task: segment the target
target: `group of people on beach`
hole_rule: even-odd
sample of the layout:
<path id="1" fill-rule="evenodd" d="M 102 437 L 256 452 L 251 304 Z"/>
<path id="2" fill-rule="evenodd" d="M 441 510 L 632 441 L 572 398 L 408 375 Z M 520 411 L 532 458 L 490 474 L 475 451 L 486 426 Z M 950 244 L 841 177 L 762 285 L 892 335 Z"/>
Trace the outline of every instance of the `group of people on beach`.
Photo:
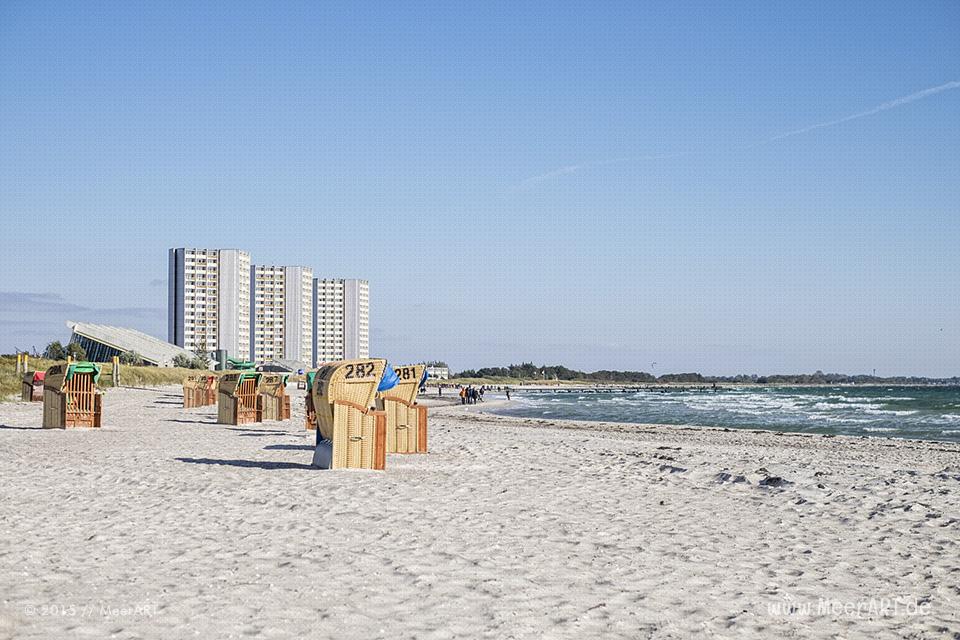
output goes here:
<path id="1" fill-rule="evenodd" d="M 464 387 L 461 387 L 459 394 L 461 400 L 461 404 L 477 404 L 477 402 L 483 402 L 483 398 L 485 390 L 485 386 L 481 386 L 475 389 L 472 385 Z"/>
<path id="2" fill-rule="evenodd" d="M 461 404 L 476 404 L 484 401 L 484 393 L 489 390 L 498 391 L 505 391 L 507 400 L 511 399 L 510 395 L 511 391 L 510 387 L 498 387 L 482 385 L 478 388 L 475 388 L 471 385 L 465 386 L 459 384 L 454 387 L 460 391 L 458 393 L 461 400 Z M 442 398 L 444 388 L 454 386 L 450 385 L 438 384 L 437 389 L 438 396 Z"/>

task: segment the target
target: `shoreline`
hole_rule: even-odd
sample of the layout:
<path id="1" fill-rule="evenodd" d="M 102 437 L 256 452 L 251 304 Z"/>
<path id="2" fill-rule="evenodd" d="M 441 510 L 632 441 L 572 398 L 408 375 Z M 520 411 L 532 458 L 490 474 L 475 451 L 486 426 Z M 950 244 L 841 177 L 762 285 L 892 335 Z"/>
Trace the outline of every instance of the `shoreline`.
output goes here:
<path id="1" fill-rule="evenodd" d="M 508 424 L 512 426 L 532 428 L 552 428 L 564 430 L 575 430 L 623 433 L 654 433 L 665 435 L 684 432 L 699 431 L 723 434 L 751 434 L 764 436 L 785 437 L 825 440 L 835 440 L 841 443 L 858 443 L 874 441 L 881 443 L 892 441 L 900 443 L 929 446 L 933 447 L 937 445 L 951 447 L 937 450 L 960 454 L 960 444 L 946 440 L 916 439 L 879 435 L 856 435 L 809 433 L 747 427 L 725 427 L 691 424 L 639 423 L 599 420 L 514 416 L 484 411 L 488 405 L 501 408 L 509 406 L 514 402 L 504 400 L 477 405 L 467 405 L 462 407 L 464 415 L 481 415 L 489 419 L 490 424 Z M 462 408 L 459 404 L 455 405 L 451 404 L 449 408 Z"/>
<path id="2" fill-rule="evenodd" d="M 494 387 L 509 387 L 513 390 L 523 391 L 576 390 L 590 391 L 597 388 L 641 390 L 645 389 L 674 388 L 696 389 L 705 388 L 712 391 L 713 382 L 683 382 L 619 383 L 608 382 L 598 383 L 560 382 L 552 384 L 545 383 L 501 382 L 492 382 L 486 379 L 454 379 L 444 382 L 451 390 L 457 385 L 466 385 Z M 878 382 L 864 383 L 745 383 L 717 382 L 717 389 L 767 389 L 790 388 L 920 388 L 951 389 L 960 388 L 960 384 L 912 383 L 882 383 Z M 428 389 L 437 387 L 438 381 L 429 379 L 426 385 Z"/>
<path id="3" fill-rule="evenodd" d="M 712 424 L 700 423 L 687 419 L 670 422 L 658 422 L 642 421 L 631 421 L 622 419 L 630 416 L 611 416 L 609 409 L 605 411 L 598 407 L 594 416 L 580 410 L 576 415 L 563 417 L 565 404 L 556 409 L 550 404 L 540 403 L 539 407 L 547 411 L 539 413 L 528 407 L 525 415 L 498 414 L 498 410 L 525 408 L 517 400 L 524 397 L 522 391 L 517 391 L 508 405 L 502 402 L 497 403 L 490 413 L 507 417 L 541 420 L 595 423 L 683 428 L 688 427 L 705 429 L 761 431 L 777 434 L 788 434 L 805 436 L 863 438 L 917 442 L 932 442 L 960 446 L 960 442 L 955 436 L 960 426 L 955 429 L 953 423 L 919 424 L 917 430 L 885 424 L 862 426 L 851 424 L 861 422 L 860 418 L 854 419 L 849 423 L 833 426 L 822 423 L 805 422 L 804 418 L 814 420 L 821 416 L 800 413 L 791 420 L 761 424 L 751 424 L 752 416 L 746 416 L 743 421 L 738 423 L 735 418 L 716 421 Z M 496 391 L 493 397 L 503 401 L 503 395 Z M 559 396 L 574 392 L 558 392 Z M 536 392 L 527 397 L 538 398 Z M 494 407 L 487 401 L 486 406 Z M 907 413 L 917 413 L 915 409 Z M 896 418 L 887 418 L 888 422 Z"/>

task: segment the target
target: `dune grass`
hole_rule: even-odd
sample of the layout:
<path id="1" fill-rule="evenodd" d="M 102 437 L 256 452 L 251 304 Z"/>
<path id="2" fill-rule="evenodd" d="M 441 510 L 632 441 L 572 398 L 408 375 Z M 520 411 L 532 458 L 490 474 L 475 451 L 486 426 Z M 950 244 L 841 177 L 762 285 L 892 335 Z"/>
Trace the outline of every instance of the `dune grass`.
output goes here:
<path id="1" fill-rule="evenodd" d="M 184 377 L 199 375 L 207 372 L 193 369 L 120 365 L 120 381 L 122 386 L 158 386 L 182 384 Z M 16 374 L 16 355 L 0 355 L 0 401 L 18 400 L 21 390 L 22 374 Z M 102 371 L 99 384 L 105 391 L 114 386 L 111 363 L 102 363 Z M 29 371 L 46 371 L 49 367 L 62 362 L 38 358 L 29 358 Z M 214 375 L 218 372 L 209 372 Z"/>

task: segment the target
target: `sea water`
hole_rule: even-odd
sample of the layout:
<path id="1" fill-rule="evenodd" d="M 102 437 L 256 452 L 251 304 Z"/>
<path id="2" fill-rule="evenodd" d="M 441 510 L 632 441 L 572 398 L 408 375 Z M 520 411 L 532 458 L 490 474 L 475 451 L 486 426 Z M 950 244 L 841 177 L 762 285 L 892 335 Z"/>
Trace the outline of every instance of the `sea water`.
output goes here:
<path id="1" fill-rule="evenodd" d="M 750 387 L 700 391 L 696 390 L 646 390 L 604 393 L 570 391 L 539 393 L 517 390 L 511 393 L 513 401 L 508 407 L 493 409 L 499 414 L 537 418 L 704 426 L 860 436 L 875 436 L 960 442 L 960 387 L 837 386 L 833 387 Z"/>

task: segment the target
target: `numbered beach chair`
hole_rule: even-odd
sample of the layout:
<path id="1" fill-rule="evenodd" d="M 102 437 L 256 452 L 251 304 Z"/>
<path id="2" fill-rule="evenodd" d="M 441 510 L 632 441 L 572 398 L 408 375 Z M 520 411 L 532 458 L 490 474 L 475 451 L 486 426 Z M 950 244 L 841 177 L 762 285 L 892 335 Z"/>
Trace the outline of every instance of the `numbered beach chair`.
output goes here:
<path id="1" fill-rule="evenodd" d="M 395 386 L 378 394 L 377 407 L 386 413 L 386 449 L 388 453 L 427 453 L 427 418 L 426 407 L 416 403 L 417 394 L 424 377 L 425 365 L 403 365 L 395 368 L 396 380 Z"/>
<path id="2" fill-rule="evenodd" d="M 312 392 L 316 371 L 310 371 L 305 374 L 306 382 L 305 409 L 305 428 L 308 430 L 317 430 L 317 421 L 316 412 L 314 408 Z"/>
<path id="3" fill-rule="evenodd" d="M 360 359 L 333 363 L 320 368 L 316 373 L 310 390 L 316 415 L 317 429 L 317 444 L 312 464 L 318 468 L 336 469 L 343 468 L 384 469 L 386 456 L 386 414 L 372 408 L 380 381 L 384 373 L 386 361 L 382 359 Z"/>
<path id="4" fill-rule="evenodd" d="M 258 407 L 258 392 L 262 377 L 261 373 L 251 372 L 236 372 L 228 373 L 220 377 L 217 402 L 218 408 L 218 422 L 222 424 L 241 425 L 260 421 L 260 413 Z"/>
<path id="5" fill-rule="evenodd" d="M 184 408 L 202 407 L 212 405 L 217 403 L 217 380 L 216 376 L 208 375 L 201 375 L 185 378 L 183 383 L 184 401 Z"/>
<path id="6" fill-rule="evenodd" d="M 43 400 L 43 428 L 100 428 L 102 420 L 102 394 L 97 385 L 100 375 L 100 366 L 89 362 L 75 362 L 67 364 L 56 365 L 48 369 L 44 377 Z"/>
<path id="7" fill-rule="evenodd" d="M 273 420 L 280 421 L 289 419 L 291 415 L 290 398 L 286 393 L 286 387 L 289 376 L 282 374 L 265 374 L 259 388 L 258 395 L 258 404 L 261 420 Z"/>
<path id="8" fill-rule="evenodd" d="M 23 401 L 39 402 L 43 402 L 43 390 L 44 386 L 45 372 L 36 371 L 34 372 L 28 372 L 24 374 L 22 384 L 22 392 L 21 397 Z"/>

